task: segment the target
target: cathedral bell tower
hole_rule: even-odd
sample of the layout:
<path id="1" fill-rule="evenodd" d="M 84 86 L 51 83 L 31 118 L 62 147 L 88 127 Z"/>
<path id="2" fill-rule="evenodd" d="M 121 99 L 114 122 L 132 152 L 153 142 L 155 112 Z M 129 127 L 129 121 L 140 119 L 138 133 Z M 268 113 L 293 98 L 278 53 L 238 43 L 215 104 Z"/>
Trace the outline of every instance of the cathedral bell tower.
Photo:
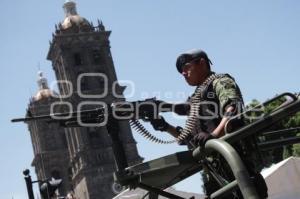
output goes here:
<path id="1" fill-rule="evenodd" d="M 48 123 L 45 121 L 30 121 L 27 122 L 33 146 L 34 158 L 32 162 L 32 166 L 35 167 L 35 171 L 38 179 L 41 182 L 48 179 L 53 178 L 58 179 L 62 179 L 62 184 L 59 188 L 59 195 L 66 195 L 67 191 L 70 190 L 68 166 L 69 162 L 69 155 L 68 151 L 67 142 L 65 135 L 64 129 L 60 127 L 58 123 Z M 33 116 L 44 115 L 48 115 L 50 112 L 50 108 L 51 104 L 57 102 L 58 98 L 55 98 L 59 95 L 53 91 L 49 89 L 47 79 L 43 75 L 40 71 L 37 83 L 39 88 L 38 91 L 30 100 L 27 111 L 27 117 Z"/>
<path id="2" fill-rule="evenodd" d="M 110 104 L 115 101 L 124 100 L 123 93 L 125 87 L 120 86 L 117 82 L 117 78 L 110 49 L 109 37 L 111 32 L 106 30 L 101 21 L 95 26 L 77 13 L 75 1 L 67 1 L 63 7 L 65 14 L 64 20 L 55 27 L 47 58 L 51 61 L 57 79 L 57 83 L 62 100 L 58 106 L 67 107 L 68 111 L 77 111 L 97 107 L 101 103 Z M 110 199 L 119 192 L 118 187 L 114 184 L 112 175 L 115 170 L 115 164 L 112 149 L 112 144 L 107 132 L 106 126 L 87 126 L 83 127 L 65 128 L 65 132 L 67 140 L 70 159 L 71 183 L 77 198 L 84 199 Z M 119 122 L 120 130 L 119 135 L 122 141 L 129 164 L 141 162 L 142 160 L 138 153 L 135 140 L 134 139 L 128 121 Z"/>

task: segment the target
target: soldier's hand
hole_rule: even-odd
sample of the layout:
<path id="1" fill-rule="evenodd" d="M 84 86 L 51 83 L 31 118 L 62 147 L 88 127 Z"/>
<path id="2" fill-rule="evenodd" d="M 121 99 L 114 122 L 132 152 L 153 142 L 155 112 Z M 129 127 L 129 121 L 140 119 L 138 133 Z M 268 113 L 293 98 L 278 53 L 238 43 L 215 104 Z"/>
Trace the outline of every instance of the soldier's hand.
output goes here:
<path id="1" fill-rule="evenodd" d="M 199 146 L 204 146 L 207 141 L 211 139 L 214 139 L 215 138 L 212 134 L 203 132 L 198 133 L 197 135 L 195 135 L 193 139 L 192 139 L 195 144 Z"/>
<path id="2" fill-rule="evenodd" d="M 168 129 L 169 125 L 161 115 L 160 118 L 161 119 L 151 119 L 150 122 L 154 129 L 157 130 L 162 131 L 166 131 Z"/>

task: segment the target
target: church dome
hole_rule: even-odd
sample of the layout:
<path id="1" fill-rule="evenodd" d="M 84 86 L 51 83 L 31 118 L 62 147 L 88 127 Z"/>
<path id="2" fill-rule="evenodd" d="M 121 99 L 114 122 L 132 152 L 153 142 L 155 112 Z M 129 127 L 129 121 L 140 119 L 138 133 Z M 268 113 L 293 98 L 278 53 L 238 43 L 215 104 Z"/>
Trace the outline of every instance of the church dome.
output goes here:
<path id="1" fill-rule="evenodd" d="M 48 98 L 56 94 L 54 93 L 49 89 L 41 89 L 43 90 L 39 90 L 36 94 L 36 95 L 32 97 L 33 101 L 39 101 L 45 98 Z"/>
<path id="2" fill-rule="evenodd" d="M 44 76 L 43 78 L 43 74 L 40 70 L 38 74 L 39 75 L 37 83 L 38 83 L 39 89 L 37 93 L 32 97 L 32 101 L 36 102 L 46 98 L 49 98 L 54 96 L 58 96 L 58 94 L 50 89 L 49 89 L 48 85 L 47 80 Z"/>
<path id="3" fill-rule="evenodd" d="M 70 28 L 74 25 L 78 26 L 79 27 L 90 26 L 90 23 L 84 18 L 78 15 L 72 15 L 67 17 L 66 17 L 61 25 L 62 25 L 62 29 L 65 29 L 63 30 Z"/>
<path id="4" fill-rule="evenodd" d="M 61 30 L 67 30 L 75 27 L 85 30 L 83 29 L 88 29 L 92 28 L 91 24 L 83 17 L 77 14 L 76 6 L 75 2 L 71 1 L 67 1 L 63 6 L 65 14 L 65 18 L 61 24 Z"/>

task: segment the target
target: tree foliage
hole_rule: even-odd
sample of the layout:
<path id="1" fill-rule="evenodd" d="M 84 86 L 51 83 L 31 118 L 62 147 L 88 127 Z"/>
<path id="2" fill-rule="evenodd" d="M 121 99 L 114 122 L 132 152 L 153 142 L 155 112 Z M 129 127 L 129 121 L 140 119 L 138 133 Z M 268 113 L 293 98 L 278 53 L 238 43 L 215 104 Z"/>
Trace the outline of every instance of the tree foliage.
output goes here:
<path id="1" fill-rule="evenodd" d="M 300 144 L 295 144 L 293 145 L 288 145 L 279 147 L 275 147 L 269 150 L 261 152 L 262 158 L 265 164 L 269 165 L 273 163 L 276 163 L 290 156 L 296 156 L 300 157 Z M 257 100 L 252 100 L 252 102 L 246 106 L 248 110 L 256 106 L 256 111 L 250 111 L 248 115 L 252 116 L 250 120 L 248 118 L 248 123 L 253 122 L 254 118 L 258 119 L 262 116 L 271 112 L 277 109 L 280 105 L 286 101 L 286 98 L 282 97 L 274 101 L 273 101 L 265 106 L 260 106 L 261 102 Z M 263 132 L 271 132 L 294 127 L 300 127 L 300 111 L 294 115 L 283 120 L 273 125 Z M 300 137 L 300 130 L 290 132 L 286 133 L 274 133 L 264 134 L 262 131 L 258 138 L 258 142 L 268 142 L 297 136 Z"/>

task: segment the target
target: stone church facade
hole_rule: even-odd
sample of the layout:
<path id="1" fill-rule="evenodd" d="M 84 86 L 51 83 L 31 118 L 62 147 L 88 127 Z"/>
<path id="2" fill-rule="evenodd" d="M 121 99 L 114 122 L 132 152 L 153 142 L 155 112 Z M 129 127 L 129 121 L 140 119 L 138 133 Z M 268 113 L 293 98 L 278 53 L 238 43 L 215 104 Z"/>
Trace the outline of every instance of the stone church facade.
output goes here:
<path id="1" fill-rule="evenodd" d="M 47 57 L 51 62 L 56 76 L 59 94 L 56 93 L 49 88 L 46 78 L 40 72 L 38 82 L 39 89 L 37 93 L 30 101 L 27 111 L 27 116 L 44 115 L 55 112 L 52 110 L 67 111 L 74 111 L 99 107 L 99 102 L 109 104 L 115 101 L 124 100 L 123 93 L 125 87 L 119 86 L 110 49 L 109 36 L 111 32 L 106 30 L 102 22 L 98 21 L 97 27 L 76 13 L 76 4 L 72 1 L 67 1 L 64 5 L 65 19 L 56 26 Z M 27 123 L 31 136 L 34 153 L 34 158 L 32 164 L 35 168 L 38 180 L 44 180 L 51 177 L 63 179 L 63 183 L 59 190 L 60 195 L 65 195 L 72 190 L 77 199 L 111 199 L 120 191 L 118 186 L 114 184 L 112 175 L 115 170 L 115 164 L 111 141 L 105 126 L 94 126 L 63 128 L 57 122 L 31 121 Z M 122 141 L 129 164 L 135 164 L 143 161 L 138 153 L 135 141 L 132 134 L 128 121 L 123 121 L 119 123 L 120 128 L 119 135 Z"/>

